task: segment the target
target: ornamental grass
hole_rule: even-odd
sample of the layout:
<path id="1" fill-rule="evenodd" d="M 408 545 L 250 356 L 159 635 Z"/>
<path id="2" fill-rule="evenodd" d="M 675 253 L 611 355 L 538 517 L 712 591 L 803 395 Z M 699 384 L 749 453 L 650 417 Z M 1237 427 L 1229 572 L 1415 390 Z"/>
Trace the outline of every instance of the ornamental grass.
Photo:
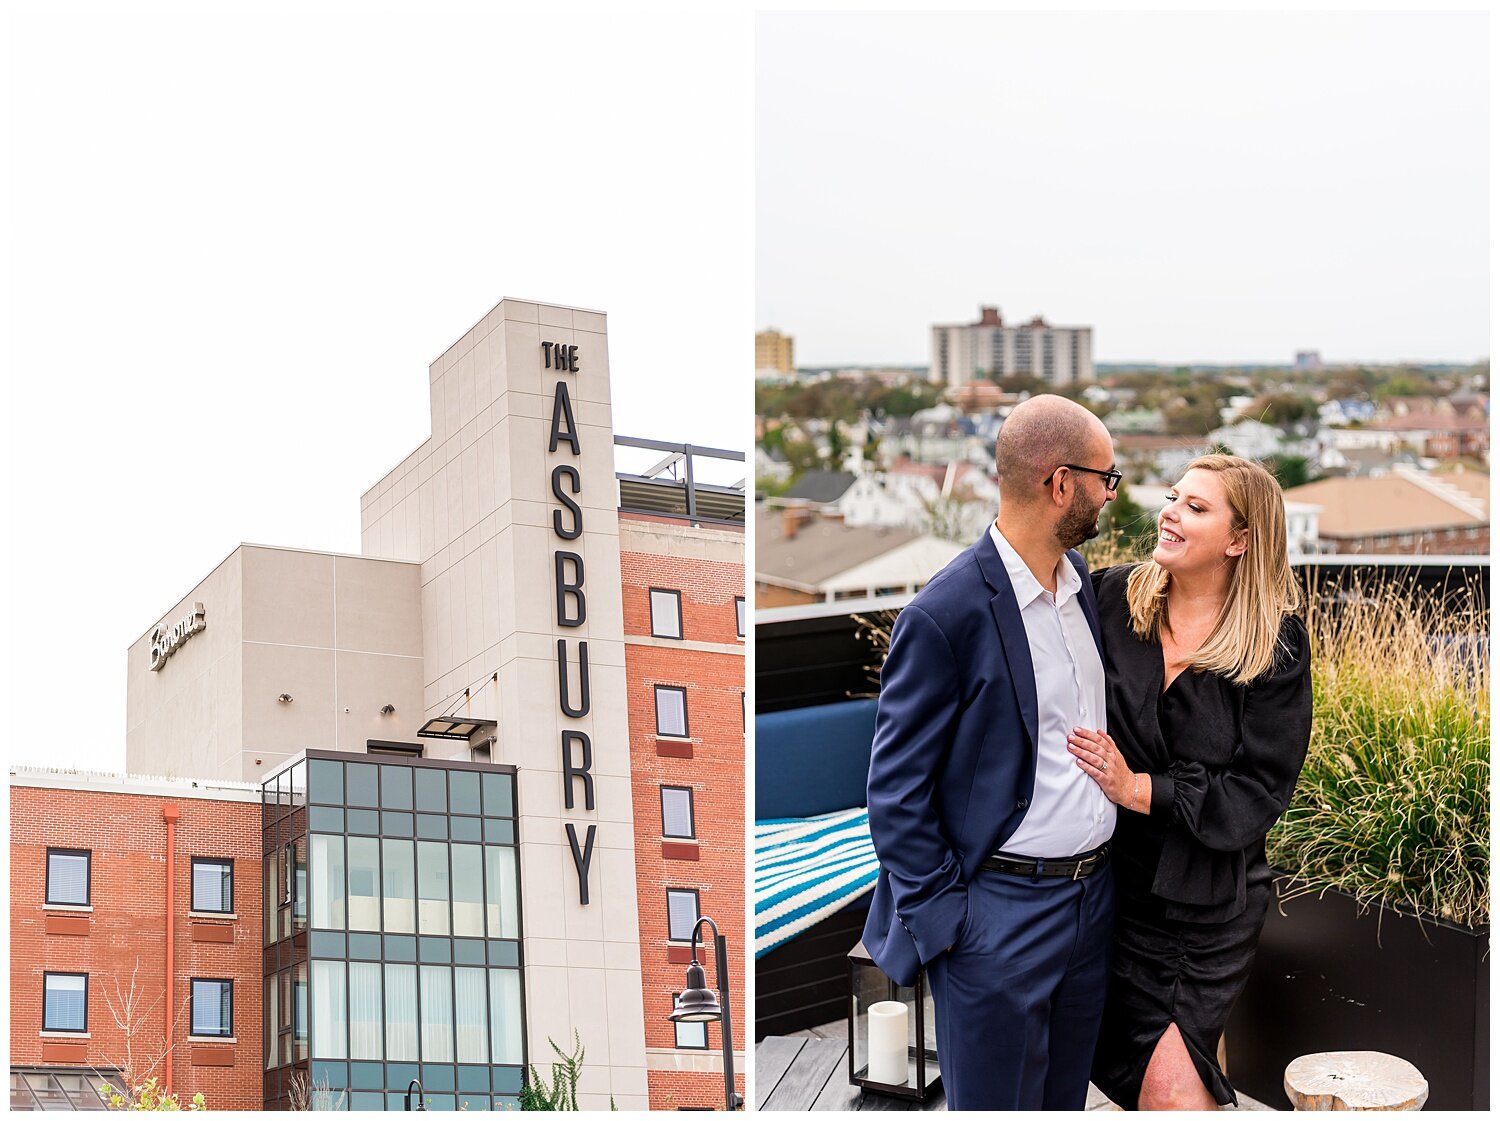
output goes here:
<path id="1" fill-rule="evenodd" d="M 1427 917 L 1473 926 L 1488 924 L 1490 794 L 1488 622 L 1477 587 L 1471 585 L 1444 601 L 1410 586 L 1386 586 L 1364 595 L 1357 587 L 1338 599 L 1310 604 L 1305 616 L 1312 642 L 1314 717 L 1311 747 L 1291 805 L 1267 840 L 1270 864 L 1297 877 L 1287 897 L 1333 886 L 1368 904 L 1378 902 Z"/>

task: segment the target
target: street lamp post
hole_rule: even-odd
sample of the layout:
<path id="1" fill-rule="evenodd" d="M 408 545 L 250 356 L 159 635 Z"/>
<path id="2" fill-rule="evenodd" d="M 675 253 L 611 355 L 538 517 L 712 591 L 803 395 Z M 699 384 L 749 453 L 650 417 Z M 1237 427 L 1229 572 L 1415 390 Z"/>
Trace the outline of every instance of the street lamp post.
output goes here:
<path id="1" fill-rule="evenodd" d="M 422 1099 L 423 1092 L 419 1080 L 412 1078 L 407 1090 L 405 1100 L 405 1111 L 427 1111 Z M 413 1106 L 413 1092 L 414 1088 L 416 1092 L 415 1106 Z"/>
<path id="2" fill-rule="evenodd" d="M 709 916 L 701 916 L 693 928 L 691 940 L 692 959 L 687 971 L 685 987 L 676 1006 L 667 1018 L 674 1022 L 699 1022 L 720 1021 L 725 1083 L 726 1109 L 733 1111 L 743 1106 L 743 1100 L 735 1089 L 734 1078 L 732 1024 L 729 996 L 729 980 L 726 939 L 718 930 L 716 923 Z M 697 952 L 700 929 L 705 922 L 713 929 L 715 942 L 715 966 L 718 996 L 708 989 L 704 970 L 699 963 Z"/>

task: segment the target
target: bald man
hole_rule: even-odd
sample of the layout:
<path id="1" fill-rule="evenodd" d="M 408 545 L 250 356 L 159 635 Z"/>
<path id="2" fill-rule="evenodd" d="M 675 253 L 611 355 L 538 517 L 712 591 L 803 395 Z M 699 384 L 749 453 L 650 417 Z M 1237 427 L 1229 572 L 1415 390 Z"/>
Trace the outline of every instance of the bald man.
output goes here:
<path id="1" fill-rule="evenodd" d="M 1098 533 L 1098 517 L 1119 483 L 1110 435 L 1096 416 L 1065 398 L 1043 394 L 1018 405 L 1002 425 L 995 452 L 1001 492 L 1000 515 L 981 539 L 934 578 L 899 615 L 883 674 L 868 786 L 869 823 L 881 868 L 862 941 L 874 960 L 896 982 L 909 986 L 925 967 L 934 998 L 939 1061 L 949 1109 L 1083 1109 L 1110 963 L 1114 887 L 1107 855 L 1116 809 L 1068 753 L 1067 736 L 1074 727 L 1105 728 L 1105 689 L 1096 608 L 1085 564 L 1074 548 Z"/>

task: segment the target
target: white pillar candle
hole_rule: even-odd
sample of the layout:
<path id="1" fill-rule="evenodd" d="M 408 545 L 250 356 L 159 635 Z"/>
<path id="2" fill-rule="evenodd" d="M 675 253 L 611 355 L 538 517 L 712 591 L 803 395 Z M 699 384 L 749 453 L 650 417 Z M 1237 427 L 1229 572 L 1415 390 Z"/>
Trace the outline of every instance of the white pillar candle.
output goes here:
<path id="1" fill-rule="evenodd" d="M 866 1075 L 869 1080 L 891 1085 L 906 1085 L 908 1081 L 908 1047 L 907 1008 L 903 1003 L 895 1001 L 881 1001 L 870 1006 L 868 1016 L 869 1061 Z"/>

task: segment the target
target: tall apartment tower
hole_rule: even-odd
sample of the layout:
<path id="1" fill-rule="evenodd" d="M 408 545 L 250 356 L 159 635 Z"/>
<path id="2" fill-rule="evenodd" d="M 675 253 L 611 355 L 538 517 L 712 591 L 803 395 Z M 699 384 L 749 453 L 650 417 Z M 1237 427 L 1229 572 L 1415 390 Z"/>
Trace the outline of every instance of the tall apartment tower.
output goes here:
<path id="1" fill-rule="evenodd" d="M 755 367 L 757 371 L 772 370 L 789 375 L 795 372 L 793 353 L 793 338 L 770 328 L 756 333 L 756 360 Z"/>
<path id="2" fill-rule="evenodd" d="M 1021 325 L 1006 325 L 996 307 L 984 306 L 976 323 L 932 326 L 931 380 L 956 389 L 979 379 L 995 381 L 1003 377 L 1020 375 L 1040 378 L 1057 388 L 1095 380 L 1091 327 L 1064 327 L 1049 325 L 1040 315 Z"/>

